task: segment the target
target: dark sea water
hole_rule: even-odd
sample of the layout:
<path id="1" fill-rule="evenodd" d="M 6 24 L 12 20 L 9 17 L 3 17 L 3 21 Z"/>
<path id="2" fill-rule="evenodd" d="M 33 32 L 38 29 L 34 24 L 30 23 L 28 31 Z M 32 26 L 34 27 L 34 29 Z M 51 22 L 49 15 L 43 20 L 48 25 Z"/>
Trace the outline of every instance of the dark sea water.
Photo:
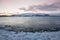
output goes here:
<path id="1" fill-rule="evenodd" d="M 12 31 L 59 31 L 60 29 L 60 17 L 0 17 L 0 29 L 4 29 Z"/>

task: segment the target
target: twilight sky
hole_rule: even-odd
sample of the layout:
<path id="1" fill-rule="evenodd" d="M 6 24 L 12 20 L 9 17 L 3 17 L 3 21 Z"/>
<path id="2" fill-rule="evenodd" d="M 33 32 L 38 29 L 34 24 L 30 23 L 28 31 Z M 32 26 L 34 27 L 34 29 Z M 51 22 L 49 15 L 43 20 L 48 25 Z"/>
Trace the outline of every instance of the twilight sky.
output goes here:
<path id="1" fill-rule="evenodd" d="M 22 13 L 29 12 L 40 13 L 38 12 L 43 13 L 60 13 L 60 0 L 0 0 L 0 13 Z"/>

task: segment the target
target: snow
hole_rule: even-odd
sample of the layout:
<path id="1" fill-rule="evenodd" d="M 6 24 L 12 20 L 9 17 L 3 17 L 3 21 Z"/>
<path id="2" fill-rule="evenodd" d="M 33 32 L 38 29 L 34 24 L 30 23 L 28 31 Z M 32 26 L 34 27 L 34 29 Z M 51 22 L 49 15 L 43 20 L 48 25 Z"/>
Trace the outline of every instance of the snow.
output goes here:
<path id="1" fill-rule="evenodd" d="M 11 31 L 4 30 L 0 29 L 0 40 L 60 40 L 60 31 L 56 32 L 34 32 L 36 33 L 30 32 L 18 32 L 18 33 Z"/>

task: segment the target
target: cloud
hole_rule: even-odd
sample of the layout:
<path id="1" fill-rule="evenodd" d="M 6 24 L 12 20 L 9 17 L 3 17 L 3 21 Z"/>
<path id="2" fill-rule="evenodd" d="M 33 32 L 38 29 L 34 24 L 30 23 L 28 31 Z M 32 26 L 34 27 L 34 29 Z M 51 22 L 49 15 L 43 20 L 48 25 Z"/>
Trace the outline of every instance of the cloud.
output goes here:
<path id="1" fill-rule="evenodd" d="M 20 10 L 23 10 L 27 12 L 29 11 L 32 12 L 40 12 L 44 13 L 42 12 L 46 13 L 44 12 L 49 13 L 60 13 L 60 2 L 55 2 L 53 3 L 49 4 L 51 3 L 43 5 L 38 4 L 40 5 L 33 5 L 28 7 L 28 9 L 24 8 L 20 8 Z"/>
<path id="2" fill-rule="evenodd" d="M 38 5 L 30 6 L 28 10 L 37 10 L 48 11 L 55 11 L 60 10 L 60 3 L 53 3 L 55 4 L 43 5 Z"/>
<path id="3" fill-rule="evenodd" d="M 19 10 L 26 10 L 26 8 L 19 8 Z"/>
<path id="4" fill-rule="evenodd" d="M 39 11 L 43 11 L 41 12 L 46 11 L 46 12 L 49 11 L 60 11 L 60 0 L 0 0 L 0 12 L 10 12 L 12 11 L 7 11 L 7 9 L 12 10 L 12 8 L 15 12 L 15 10 L 18 11 L 16 10 L 17 8 L 20 12 L 20 10 L 24 10 L 24 12 L 27 11 L 25 12 L 30 11 L 36 11 L 34 12 Z"/>
<path id="5" fill-rule="evenodd" d="M 47 0 L 45 1 L 41 4 L 40 4 L 29 6 L 28 11 L 37 11 L 35 10 L 42 11 L 60 11 L 60 0 L 48 0 L 50 1 Z M 45 4 L 44 5 L 44 3 L 45 3 Z"/>

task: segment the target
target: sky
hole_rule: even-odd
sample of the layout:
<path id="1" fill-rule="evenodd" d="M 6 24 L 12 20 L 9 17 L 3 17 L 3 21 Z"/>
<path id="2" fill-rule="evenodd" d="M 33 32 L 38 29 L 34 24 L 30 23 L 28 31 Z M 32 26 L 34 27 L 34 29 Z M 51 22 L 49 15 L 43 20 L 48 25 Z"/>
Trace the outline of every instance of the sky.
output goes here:
<path id="1" fill-rule="evenodd" d="M 20 13 L 18 14 L 23 13 L 29 12 L 38 13 L 60 13 L 60 0 L 0 0 L 0 14 L 4 13 L 4 14 L 8 13 L 7 14 L 11 13 L 9 14 L 17 13 L 15 14 Z"/>

